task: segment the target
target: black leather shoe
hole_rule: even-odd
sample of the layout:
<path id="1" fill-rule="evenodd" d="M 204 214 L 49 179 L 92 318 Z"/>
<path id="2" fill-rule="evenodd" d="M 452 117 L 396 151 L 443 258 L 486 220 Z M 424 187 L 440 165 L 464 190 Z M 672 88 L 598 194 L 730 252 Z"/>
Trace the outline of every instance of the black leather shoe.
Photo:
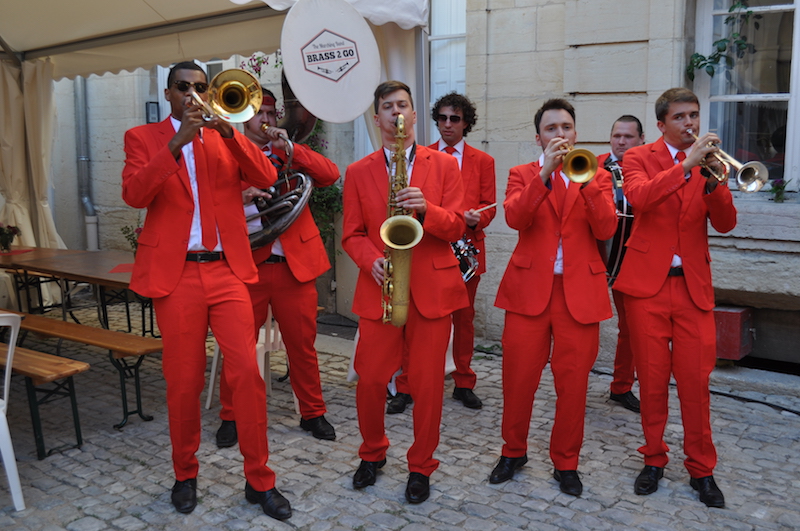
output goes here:
<path id="1" fill-rule="evenodd" d="M 292 515 L 291 507 L 287 499 L 275 488 L 263 492 L 256 490 L 246 482 L 245 491 L 245 496 L 247 501 L 253 504 L 259 504 L 266 515 L 278 520 L 284 520 L 290 518 Z"/>
<path id="2" fill-rule="evenodd" d="M 334 441 L 336 437 L 334 427 L 325 419 L 324 415 L 309 420 L 301 419 L 300 426 L 304 431 L 310 431 L 313 436 L 318 439 Z"/>
<path id="3" fill-rule="evenodd" d="M 231 421 L 223 420 L 221 425 L 216 434 L 216 443 L 219 448 L 224 448 L 231 447 L 237 444 L 238 440 L 236 425 L 235 421 Z"/>
<path id="4" fill-rule="evenodd" d="M 648 495 L 658 491 L 658 482 L 663 476 L 663 467 L 658 467 L 645 465 L 640 473 L 637 477 L 634 484 L 634 491 L 636 495 Z"/>
<path id="5" fill-rule="evenodd" d="M 172 489 L 171 499 L 172 503 L 178 512 L 185 514 L 191 513 L 195 509 L 197 502 L 196 487 L 197 489 L 197 482 L 196 478 L 192 478 L 182 481 L 176 481 Z"/>
<path id="6" fill-rule="evenodd" d="M 482 402 L 474 393 L 472 389 L 466 388 L 460 388 L 456 387 L 453 392 L 453 398 L 462 402 L 465 407 L 472 409 L 482 409 Z"/>
<path id="7" fill-rule="evenodd" d="M 377 471 L 385 465 L 387 459 L 383 459 L 379 461 L 373 462 L 362 460 L 356 472 L 353 477 L 353 485 L 355 489 L 361 489 L 371 485 L 374 485 L 376 481 Z"/>
<path id="8" fill-rule="evenodd" d="M 404 412 L 407 406 L 413 402 L 412 398 L 409 394 L 403 393 L 398 392 L 394 397 L 390 399 L 387 405 L 386 414 L 396 414 Z"/>
<path id="9" fill-rule="evenodd" d="M 554 469 L 553 477 L 560 483 L 560 489 L 562 492 L 576 497 L 581 495 L 583 487 L 576 470 L 560 470 Z"/>
<path id="10" fill-rule="evenodd" d="M 610 393 L 610 399 L 618 403 L 627 409 L 636 413 L 640 413 L 640 400 L 631 392 L 633 391 L 629 391 L 621 394 Z"/>
<path id="11" fill-rule="evenodd" d="M 405 496 L 408 502 L 414 504 L 422 503 L 429 498 L 430 491 L 429 484 L 429 477 L 417 472 L 411 472 L 409 476 L 405 493 Z"/>
<path id="12" fill-rule="evenodd" d="M 709 507 L 724 508 L 725 503 L 723 494 L 715 482 L 713 476 L 708 476 L 701 478 L 691 478 L 690 483 L 691 487 L 698 492 L 700 501 Z"/>
<path id="13" fill-rule="evenodd" d="M 528 460 L 527 455 L 515 458 L 502 456 L 490 475 L 489 482 L 493 484 L 498 484 L 512 479 L 516 470 L 526 464 Z"/>

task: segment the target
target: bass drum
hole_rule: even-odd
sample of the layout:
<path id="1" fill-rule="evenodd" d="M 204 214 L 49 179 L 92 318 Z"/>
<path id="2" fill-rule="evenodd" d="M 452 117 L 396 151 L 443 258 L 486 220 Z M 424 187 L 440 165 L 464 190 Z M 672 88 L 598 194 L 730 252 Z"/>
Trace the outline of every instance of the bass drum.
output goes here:
<path id="1" fill-rule="evenodd" d="M 305 109 L 318 118 L 333 123 L 344 123 L 353 121 L 364 113 L 372 103 L 374 90 L 380 81 L 380 57 L 376 40 L 368 24 L 352 5 L 344 0 L 299 0 L 289 11 L 285 18 L 281 39 L 281 49 L 284 73 L 295 96 Z"/>

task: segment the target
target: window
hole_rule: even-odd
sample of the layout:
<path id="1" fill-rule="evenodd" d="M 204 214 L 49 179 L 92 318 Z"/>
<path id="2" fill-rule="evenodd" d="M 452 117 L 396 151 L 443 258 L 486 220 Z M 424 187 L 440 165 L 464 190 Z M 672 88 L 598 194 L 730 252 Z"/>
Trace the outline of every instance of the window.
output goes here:
<path id="1" fill-rule="evenodd" d="M 715 131 L 723 141 L 722 149 L 741 162 L 760 160 L 768 167 L 771 179 L 783 178 L 792 180 L 787 189 L 797 190 L 800 177 L 797 167 L 800 162 L 800 151 L 792 142 L 800 131 L 793 124 L 799 122 L 797 100 L 800 95 L 797 84 L 799 61 L 793 61 L 794 29 L 797 15 L 796 0 L 698 0 L 697 51 L 702 54 L 710 54 L 719 40 L 725 38 L 733 42 L 737 40 L 737 34 L 746 38 L 737 46 L 728 48 L 730 61 L 723 59 L 714 68 L 714 76 L 710 77 L 703 69 L 695 72 L 695 91 L 702 100 L 701 111 L 705 130 Z M 748 11 L 753 12 L 747 17 L 741 17 Z"/>
<path id="2" fill-rule="evenodd" d="M 442 96 L 450 92 L 455 91 L 461 94 L 466 94 L 466 0 L 431 0 L 430 45 L 430 97 L 429 108 Z M 432 120 L 427 124 L 430 128 L 430 134 L 429 138 L 438 140 L 439 135 L 435 125 Z"/>

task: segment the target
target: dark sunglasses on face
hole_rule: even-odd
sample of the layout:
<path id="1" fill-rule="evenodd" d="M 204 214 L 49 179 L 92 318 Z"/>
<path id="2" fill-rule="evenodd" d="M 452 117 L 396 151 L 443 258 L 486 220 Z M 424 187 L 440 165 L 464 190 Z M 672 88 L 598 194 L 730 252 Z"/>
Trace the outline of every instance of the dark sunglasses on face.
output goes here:
<path id="1" fill-rule="evenodd" d="M 208 88 L 208 83 L 200 82 L 196 83 L 192 83 L 180 80 L 173 81 L 173 83 L 180 92 L 188 92 L 189 88 L 193 86 L 195 91 L 199 94 L 205 93 Z"/>
<path id="2" fill-rule="evenodd" d="M 461 117 L 457 115 L 451 115 L 437 114 L 437 122 L 443 124 L 449 120 L 453 124 L 457 124 L 461 121 Z"/>

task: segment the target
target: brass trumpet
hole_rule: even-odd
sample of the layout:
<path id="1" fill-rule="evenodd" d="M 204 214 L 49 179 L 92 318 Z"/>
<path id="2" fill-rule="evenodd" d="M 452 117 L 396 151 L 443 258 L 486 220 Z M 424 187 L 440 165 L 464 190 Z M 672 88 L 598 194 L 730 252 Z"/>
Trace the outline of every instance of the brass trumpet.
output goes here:
<path id="1" fill-rule="evenodd" d="M 208 91 L 208 102 L 203 101 L 193 88 L 190 89 L 190 94 L 194 102 L 201 106 L 204 120 L 208 121 L 217 116 L 230 123 L 239 123 L 248 121 L 260 110 L 262 99 L 262 93 L 260 84 L 257 78 L 245 70 L 239 69 L 228 69 L 217 74 L 210 82 Z"/>
<path id="2" fill-rule="evenodd" d="M 570 181 L 581 184 L 589 182 L 593 178 L 597 171 L 598 167 L 597 157 L 589 150 L 568 145 L 566 147 L 567 153 L 562 160 L 562 170 Z"/>
<path id="3" fill-rule="evenodd" d="M 756 161 L 741 163 L 721 149 L 716 153 L 710 154 L 723 166 L 723 171 L 719 172 L 708 166 L 705 160 L 701 162 L 701 166 L 714 176 L 720 182 L 724 182 L 730 173 L 731 168 L 736 169 L 736 176 L 735 180 L 739 191 L 746 193 L 752 193 L 757 192 L 769 181 L 769 173 L 767 168 L 763 163 Z M 697 141 L 698 137 L 691 128 L 687 132 Z M 710 145 L 717 145 L 709 142 Z"/>

